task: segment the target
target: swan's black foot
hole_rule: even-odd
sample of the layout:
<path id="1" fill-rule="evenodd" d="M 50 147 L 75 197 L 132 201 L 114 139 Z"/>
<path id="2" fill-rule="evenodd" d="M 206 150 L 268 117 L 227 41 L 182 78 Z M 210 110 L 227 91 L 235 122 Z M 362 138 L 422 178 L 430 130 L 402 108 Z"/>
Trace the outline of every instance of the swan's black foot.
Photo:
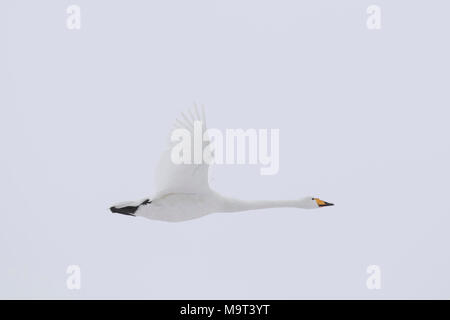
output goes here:
<path id="1" fill-rule="evenodd" d="M 119 208 L 112 206 L 114 207 L 110 207 L 111 212 L 116 213 L 133 216 L 135 216 L 135 212 L 136 212 L 139 206 L 127 206 Z"/>
<path id="2" fill-rule="evenodd" d="M 116 213 L 133 216 L 135 216 L 136 211 L 137 211 L 140 206 L 149 204 L 152 202 L 148 199 L 147 199 L 140 204 L 136 206 L 136 205 L 115 206 L 110 207 L 111 212 Z"/>

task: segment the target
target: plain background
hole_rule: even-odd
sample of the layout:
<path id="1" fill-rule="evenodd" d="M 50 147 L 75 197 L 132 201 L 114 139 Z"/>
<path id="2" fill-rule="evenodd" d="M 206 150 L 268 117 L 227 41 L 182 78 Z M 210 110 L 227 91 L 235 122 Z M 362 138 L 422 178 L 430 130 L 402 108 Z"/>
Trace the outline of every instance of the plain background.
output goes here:
<path id="1" fill-rule="evenodd" d="M 450 298 L 449 216 L 450 210 L 449 85 L 449 4 L 445 1 L 336 1 L 252 0 L 86 1 L 2 1 L 0 7 L 0 206 L 0 298 L 330 298 Z M 191 106 L 195 100 L 206 105 L 208 126 L 218 128 L 280 128 L 280 171 L 275 176 L 260 176 L 258 166 L 215 166 L 211 171 L 213 188 L 225 194 L 250 199 L 287 199 L 313 195 L 337 205 L 316 211 L 285 209 L 211 215 L 197 220 L 173 224 L 112 214 L 107 209 L 114 202 L 139 199 L 153 193 L 154 169 L 170 128 L 178 114 Z M 375 31 L 366 29 L 367 7 L 373 3 L 382 7 L 382 30 Z M 66 289 L 66 268 L 73 263 L 81 267 L 81 291 Z M 66 29 L 67 7 L 73 3 L 81 7 L 82 30 Z M 380 265 L 382 290 L 368 290 L 366 267 L 373 264 Z"/>

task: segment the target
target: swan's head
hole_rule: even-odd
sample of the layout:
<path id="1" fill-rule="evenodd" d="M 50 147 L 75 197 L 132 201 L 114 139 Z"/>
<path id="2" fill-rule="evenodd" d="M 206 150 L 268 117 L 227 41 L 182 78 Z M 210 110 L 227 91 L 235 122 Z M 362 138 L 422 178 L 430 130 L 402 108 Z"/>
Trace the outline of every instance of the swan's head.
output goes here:
<path id="1" fill-rule="evenodd" d="M 135 201 L 123 202 L 110 207 L 111 212 L 116 213 L 127 215 L 134 216 L 140 207 L 143 206 L 147 205 L 151 203 L 151 199 L 141 199 L 143 200 Z"/>
<path id="2" fill-rule="evenodd" d="M 302 208 L 311 209 L 329 206 L 333 206 L 334 204 L 322 200 L 318 198 L 310 197 L 306 197 L 302 199 L 300 199 Z"/>

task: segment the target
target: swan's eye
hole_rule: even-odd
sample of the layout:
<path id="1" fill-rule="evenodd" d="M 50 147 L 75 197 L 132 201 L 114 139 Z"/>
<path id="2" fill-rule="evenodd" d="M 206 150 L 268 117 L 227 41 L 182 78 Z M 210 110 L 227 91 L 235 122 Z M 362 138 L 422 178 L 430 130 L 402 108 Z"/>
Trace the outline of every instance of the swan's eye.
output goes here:
<path id="1" fill-rule="evenodd" d="M 312 200 L 315 200 L 315 198 L 312 198 Z"/>

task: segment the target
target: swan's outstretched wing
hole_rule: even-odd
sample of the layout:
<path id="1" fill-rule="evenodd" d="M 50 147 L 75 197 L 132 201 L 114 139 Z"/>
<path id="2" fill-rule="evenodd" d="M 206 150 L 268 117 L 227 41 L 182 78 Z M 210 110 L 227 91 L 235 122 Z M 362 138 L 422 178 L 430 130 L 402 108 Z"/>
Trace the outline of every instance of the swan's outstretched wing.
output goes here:
<path id="1" fill-rule="evenodd" d="M 172 142 L 169 135 L 169 147 L 163 152 L 156 170 L 156 189 L 159 194 L 176 193 L 200 193 L 209 191 L 209 184 L 208 179 L 209 165 L 202 160 L 202 164 L 175 164 L 171 158 L 172 148 L 180 142 Z M 187 115 L 183 113 L 175 122 L 173 130 L 178 129 L 185 129 L 189 131 L 191 139 L 191 155 L 193 161 L 194 155 L 194 121 L 200 121 L 202 125 L 202 134 L 204 134 L 206 127 L 205 115 L 203 105 L 200 113 L 196 104 L 193 111 L 189 110 Z M 209 141 L 202 141 L 202 153 L 206 146 L 211 142 Z"/>

